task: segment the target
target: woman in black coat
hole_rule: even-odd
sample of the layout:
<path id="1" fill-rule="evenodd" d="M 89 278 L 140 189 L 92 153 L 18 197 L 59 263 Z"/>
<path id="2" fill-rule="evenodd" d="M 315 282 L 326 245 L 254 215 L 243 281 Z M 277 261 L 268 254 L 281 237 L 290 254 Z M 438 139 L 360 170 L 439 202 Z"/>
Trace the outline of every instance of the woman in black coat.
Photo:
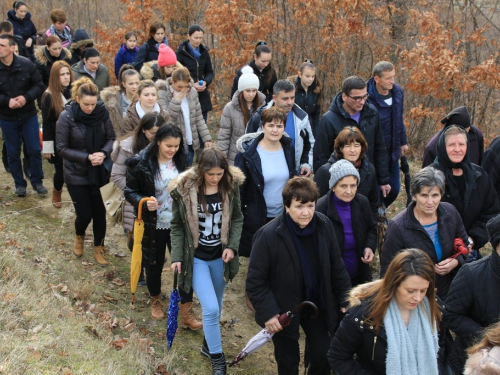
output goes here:
<path id="1" fill-rule="evenodd" d="M 106 231 L 106 212 L 99 188 L 109 182 L 112 163 L 110 156 L 115 138 L 113 127 L 107 110 L 102 102 L 98 102 L 99 89 L 87 78 L 82 78 L 72 84 L 72 101 L 61 114 L 56 124 L 56 148 L 58 153 L 63 159 L 64 180 L 74 205 L 76 214 L 75 227 L 76 232 L 73 249 L 74 255 L 80 258 L 83 254 L 85 239 L 85 231 L 92 220 L 93 225 L 94 247 L 94 258 L 99 265 L 105 266 L 109 264 L 104 257 L 104 242 Z"/>
<path id="2" fill-rule="evenodd" d="M 407 208 L 390 220 L 386 233 L 384 246 L 380 261 L 381 265 L 380 274 L 384 275 L 391 261 L 400 249 L 411 248 L 417 248 L 426 252 L 435 264 L 437 294 L 443 301 L 446 297 L 453 275 L 466 261 L 466 256 L 460 255 L 453 259 L 449 259 L 455 252 L 455 239 L 462 239 L 464 246 L 467 242 L 467 236 L 459 214 L 453 205 L 441 202 L 441 197 L 445 190 L 445 179 L 443 173 L 431 167 L 426 167 L 415 174 L 411 182 L 410 191 L 413 201 Z"/>
<path id="3" fill-rule="evenodd" d="M 351 163 L 346 160 L 341 160 L 330 168 L 330 185 L 331 189 L 328 194 L 319 199 L 315 211 L 325 214 L 331 221 L 335 231 L 335 235 L 342 253 L 342 257 L 353 286 L 370 281 L 372 278 L 369 264 L 373 261 L 377 242 L 377 226 L 371 215 L 369 202 L 365 197 L 356 193 L 359 178 L 359 174 Z"/>
<path id="4" fill-rule="evenodd" d="M 143 65 L 143 64 L 154 60 L 158 60 L 159 52 L 159 45 L 164 44 L 168 47 L 168 40 L 165 34 L 166 27 L 161 23 L 155 23 L 150 26 L 149 33 L 149 38 L 139 49 L 136 55 L 135 60 L 132 64 L 139 73 Z"/>
<path id="5" fill-rule="evenodd" d="M 51 71 L 52 65 L 57 61 L 66 61 L 69 65 L 71 60 L 72 54 L 68 49 L 62 47 L 62 43 L 59 37 L 52 35 L 46 39 L 46 45 L 43 47 L 38 47 L 35 52 L 35 64 L 42 77 L 43 83 L 46 89 L 49 83 L 49 79 Z"/>
<path id="6" fill-rule="evenodd" d="M 31 13 L 27 11 L 27 6 L 25 2 L 21 1 L 15 1 L 12 9 L 7 12 L 7 18 L 12 24 L 14 28 L 14 34 L 22 37 L 24 41 L 26 47 L 31 58 L 33 60 L 34 51 L 34 47 L 36 43 L 37 34 L 37 30 L 31 18 Z"/>
<path id="7" fill-rule="evenodd" d="M 467 132 L 459 126 L 452 125 L 442 132 L 437 145 L 437 157 L 432 166 L 442 171 L 446 178 L 446 187 L 442 198 L 442 202 L 448 202 L 454 205 L 461 217 L 468 236 L 472 241 L 474 250 L 469 260 L 481 258 L 480 250 L 488 241 L 488 236 L 486 230 L 486 222 L 500 212 L 500 206 L 495 188 L 487 174 L 481 167 L 469 162 Z"/>
<path id="8" fill-rule="evenodd" d="M 198 25 L 191 25 L 188 31 L 188 39 L 180 44 L 176 52 L 177 61 L 189 70 L 191 77 L 194 82 L 193 86 L 198 92 L 199 99 L 204 120 L 207 122 L 207 113 L 212 110 L 212 105 L 208 88 L 214 78 L 214 74 L 208 48 L 202 44 L 204 34 L 204 30 Z"/>
<path id="9" fill-rule="evenodd" d="M 283 209 L 280 199 L 281 190 L 287 181 L 295 175 L 294 147 L 290 138 L 284 134 L 286 115 L 285 111 L 276 107 L 272 107 L 263 111 L 261 119 L 263 132 L 257 133 L 250 133 L 243 136 L 237 141 L 237 153 L 234 165 L 241 169 L 246 178 L 240 188 L 241 208 L 244 216 L 243 227 L 238 254 L 249 258 L 252 247 L 252 239 L 257 230 L 280 214 Z"/>
<path id="10" fill-rule="evenodd" d="M 288 181 L 282 193 L 285 211 L 256 233 L 249 263 L 246 284 L 246 292 L 255 310 L 255 319 L 258 324 L 274 334 L 272 338 L 279 375 L 298 375 L 300 357 L 299 346 L 299 325 L 304 329 L 308 346 L 309 366 L 309 374 L 330 375 L 330 370 L 326 356 L 330 340 L 338 324 L 340 313 L 345 311 L 345 299 L 351 286 L 349 278 L 341 258 L 339 249 L 330 220 L 322 214 L 314 211 L 318 192 L 314 183 L 309 178 L 299 177 Z M 304 299 L 317 304 L 319 315 L 314 320 L 306 310 L 296 314 L 288 327 L 283 328 L 278 321 L 279 315 L 296 308 Z"/>

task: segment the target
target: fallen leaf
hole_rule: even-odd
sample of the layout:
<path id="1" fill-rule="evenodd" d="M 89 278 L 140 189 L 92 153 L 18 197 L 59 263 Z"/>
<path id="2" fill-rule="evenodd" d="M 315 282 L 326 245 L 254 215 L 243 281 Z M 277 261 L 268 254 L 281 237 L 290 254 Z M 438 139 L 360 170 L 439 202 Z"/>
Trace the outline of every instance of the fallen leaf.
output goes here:
<path id="1" fill-rule="evenodd" d="M 119 286 L 123 286 L 127 284 L 121 280 L 117 278 L 118 279 L 114 279 L 112 282 L 112 284 Z"/>
<path id="2" fill-rule="evenodd" d="M 106 301 L 110 302 L 114 302 L 118 301 L 116 299 L 112 297 L 107 295 L 103 295 L 103 297 Z"/>
<path id="3" fill-rule="evenodd" d="M 110 347 L 111 346 L 118 350 L 122 349 L 128 341 L 129 340 L 119 337 L 121 336 L 116 336 L 114 340 L 110 343 Z"/>
<path id="4" fill-rule="evenodd" d="M 127 331 L 130 331 L 135 329 L 136 325 L 137 324 L 133 322 L 128 324 L 123 328 Z"/>

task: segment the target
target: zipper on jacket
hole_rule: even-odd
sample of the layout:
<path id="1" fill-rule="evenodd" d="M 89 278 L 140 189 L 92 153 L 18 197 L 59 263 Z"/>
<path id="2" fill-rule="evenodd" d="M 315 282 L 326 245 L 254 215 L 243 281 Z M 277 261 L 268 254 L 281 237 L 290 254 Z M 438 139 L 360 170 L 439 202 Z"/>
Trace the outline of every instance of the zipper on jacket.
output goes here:
<path id="1" fill-rule="evenodd" d="M 375 334 L 374 339 L 372 354 L 372 361 L 374 361 L 375 348 L 377 340 L 377 336 Z"/>
<path id="2" fill-rule="evenodd" d="M 199 82 L 199 61 L 198 61 L 189 53 L 183 49 L 182 51 L 186 53 L 189 57 L 195 61 L 197 65 L 197 82 Z"/>

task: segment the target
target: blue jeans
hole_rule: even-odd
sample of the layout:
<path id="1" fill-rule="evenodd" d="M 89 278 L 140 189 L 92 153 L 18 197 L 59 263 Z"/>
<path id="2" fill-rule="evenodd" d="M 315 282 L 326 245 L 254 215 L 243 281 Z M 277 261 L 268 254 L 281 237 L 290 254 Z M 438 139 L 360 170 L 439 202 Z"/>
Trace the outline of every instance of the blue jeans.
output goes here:
<path id="1" fill-rule="evenodd" d="M 192 146 L 193 145 L 188 145 L 187 148 L 187 152 L 188 166 L 192 166 L 193 165 L 194 155 L 194 150 Z"/>
<path id="2" fill-rule="evenodd" d="M 210 354 L 222 353 L 221 333 L 219 324 L 222 307 L 224 291 L 226 284 L 224 280 L 224 267 L 222 258 L 209 261 L 205 261 L 194 257 L 193 269 L 192 286 L 194 291 L 198 297 L 202 308 L 203 328 Z"/>
<path id="3" fill-rule="evenodd" d="M 396 199 L 400 191 L 401 186 L 400 181 L 400 172 L 399 159 L 395 166 L 389 167 L 389 183 L 391 187 L 390 193 L 384 198 L 380 192 L 381 198 L 385 206 L 385 207 L 389 207 Z"/>
<path id="4" fill-rule="evenodd" d="M 42 166 L 42 160 L 39 133 L 39 125 L 37 116 L 33 116 L 24 120 L 17 120 L 13 121 L 5 120 L 0 120 L 0 125 L 6 145 L 9 165 L 16 187 L 27 187 L 27 183 L 24 178 L 21 159 L 21 146 L 24 139 L 30 160 L 30 172 L 31 174 L 30 181 L 33 186 L 41 185 L 44 177 Z"/>

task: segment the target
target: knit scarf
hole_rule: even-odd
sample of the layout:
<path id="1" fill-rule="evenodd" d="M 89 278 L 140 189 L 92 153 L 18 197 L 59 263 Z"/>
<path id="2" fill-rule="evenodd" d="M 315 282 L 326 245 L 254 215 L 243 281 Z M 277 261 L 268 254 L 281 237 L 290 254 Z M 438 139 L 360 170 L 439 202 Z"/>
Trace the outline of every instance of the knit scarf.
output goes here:
<path id="1" fill-rule="evenodd" d="M 193 48 L 189 42 L 188 41 L 187 45 L 190 51 L 190 52 L 196 61 L 199 61 L 201 54 L 199 45 L 196 49 Z"/>
<path id="2" fill-rule="evenodd" d="M 424 297 L 423 301 L 411 312 L 408 326 L 406 327 L 401 316 L 398 306 L 394 298 L 390 302 L 389 307 L 384 318 L 384 327 L 386 332 L 388 349 L 386 357 L 386 375 L 418 375 L 422 374 L 431 375 L 439 375 L 437 354 L 439 349 L 438 344 L 437 329 L 435 325 L 431 327 L 429 303 L 427 297 Z"/>
<path id="3" fill-rule="evenodd" d="M 168 40 L 166 36 L 163 41 L 161 43 L 157 43 L 154 45 L 156 50 L 159 51 L 159 48 L 160 44 L 166 44 L 164 45 L 168 46 Z"/>
<path id="4" fill-rule="evenodd" d="M 84 133 L 84 140 L 87 154 L 92 154 L 101 150 L 106 140 L 106 136 L 101 125 L 109 119 L 109 114 L 102 102 L 99 102 L 92 113 L 88 114 L 82 111 L 79 104 L 76 102 L 71 103 L 71 110 L 75 117 L 75 120 Z M 89 184 L 93 193 L 99 193 L 99 188 L 108 182 L 109 174 L 104 165 L 104 161 L 100 166 L 93 166 L 87 159 L 87 168 Z"/>
<path id="5" fill-rule="evenodd" d="M 285 214 L 287 228 L 290 234 L 298 255 L 302 271 L 303 279 L 305 286 L 305 300 L 321 303 L 323 299 L 323 286 L 321 280 L 316 273 L 308 253 L 313 251 L 318 252 L 318 243 L 316 229 L 316 217 L 314 216 L 310 223 L 304 228 L 300 228 L 291 218 L 288 214 Z M 305 249 L 302 243 L 301 237 L 309 236 L 313 236 L 314 249 Z"/>
<path id="6" fill-rule="evenodd" d="M 50 32 L 52 35 L 56 35 L 58 37 L 64 42 L 64 41 L 68 41 L 71 45 L 72 40 L 72 36 L 71 36 L 69 28 L 65 26 L 62 32 L 59 32 L 59 31 L 55 29 L 54 25 L 51 25 L 50 28 Z"/>

